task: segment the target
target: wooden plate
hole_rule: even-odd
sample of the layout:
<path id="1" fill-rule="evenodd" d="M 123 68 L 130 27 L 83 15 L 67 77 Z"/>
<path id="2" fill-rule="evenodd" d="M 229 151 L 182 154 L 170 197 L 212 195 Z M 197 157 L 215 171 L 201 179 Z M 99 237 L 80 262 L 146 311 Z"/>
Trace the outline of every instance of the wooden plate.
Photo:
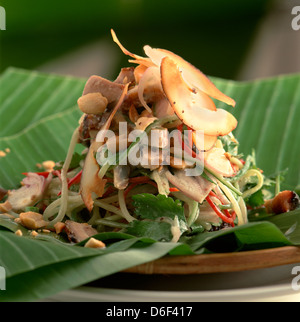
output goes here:
<path id="1" fill-rule="evenodd" d="M 276 248 L 261 250 L 248 251 L 231 253 L 206 254 L 190 256 L 167 256 L 163 258 L 127 269 L 125 272 L 143 274 L 181 274 L 179 275 L 190 274 L 219 273 L 252 270 L 254 269 L 265 268 L 296 263 L 300 263 L 300 247 L 292 246 L 285 246 Z"/>

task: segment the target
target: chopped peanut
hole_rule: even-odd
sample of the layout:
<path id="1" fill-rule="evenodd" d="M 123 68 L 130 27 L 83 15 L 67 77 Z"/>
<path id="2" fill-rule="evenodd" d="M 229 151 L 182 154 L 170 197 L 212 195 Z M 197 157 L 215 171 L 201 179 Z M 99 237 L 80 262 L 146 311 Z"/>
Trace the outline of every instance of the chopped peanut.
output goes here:
<path id="1" fill-rule="evenodd" d="M 66 225 L 62 222 L 57 222 L 54 226 L 56 233 L 56 234 L 60 234 L 64 229 Z"/>
<path id="2" fill-rule="evenodd" d="M 12 206 L 9 201 L 5 201 L 4 203 L 0 203 L 0 212 L 6 213 L 7 212 L 11 210 L 12 208 Z"/>
<path id="3" fill-rule="evenodd" d="M 23 234 L 21 230 L 20 229 L 16 231 L 15 234 L 15 235 L 19 236 L 23 236 Z"/>
<path id="4" fill-rule="evenodd" d="M 42 161 L 42 165 L 45 170 L 50 172 L 54 169 L 55 165 L 55 162 L 50 160 L 48 160 L 43 162 Z"/>
<path id="5" fill-rule="evenodd" d="M 107 98 L 103 96 L 100 92 L 96 92 L 98 93 L 89 93 L 80 97 L 77 102 L 80 109 L 83 113 L 92 114 L 102 114 L 106 108 L 108 104 L 108 102 Z"/>
<path id="6" fill-rule="evenodd" d="M 35 212 L 29 211 L 30 212 L 21 213 L 19 217 L 21 220 L 21 224 L 27 228 L 30 229 L 38 229 L 47 226 L 48 222 L 46 222 L 41 214 Z"/>
<path id="7" fill-rule="evenodd" d="M 106 247 L 104 243 L 103 242 L 92 237 L 92 238 L 89 239 L 87 243 L 86 243 L 84 247 L 91 248 L 104 248 Z"/>
<path id="8" fill-rule="evenodd" d="M 38 234 L 39 233 L 34 230 L 32 230 L 30 234 L 32 237 L 36 237 Z"/>

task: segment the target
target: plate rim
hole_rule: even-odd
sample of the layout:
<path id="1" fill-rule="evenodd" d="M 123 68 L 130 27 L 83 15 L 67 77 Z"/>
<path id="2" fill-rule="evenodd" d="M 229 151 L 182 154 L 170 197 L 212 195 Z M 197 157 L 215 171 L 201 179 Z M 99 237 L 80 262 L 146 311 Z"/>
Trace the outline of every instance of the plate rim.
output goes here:
<path id="1" fill-rule="evenodd" d="M 277 285 L 260 286 L 248 288 L 218 290 L 180 291 L 164 291 L 142 290 L 114 289 L 100 287 L 98 288 L 83 286 L 62 292 L 51 297 L 47 300 L 80 301 L 115 302 L 186 302 L 247 302 L 278 301 L 299 302 L 300 296 L 300 291 L 294 291 L 288 283 Z"/>
<path id="2" fill-rule="evenodd" d="M 259 250 L 252 250 L 237 252 L 218 253 L 193 255 L 169 255 L 149 262 L 125 269 L 123 272 L 127 273 L 144 274 L 148 275 L 155 274 L 165 274 L 178 275 L 195 274 L 218 273 L 234 272 L 251 270 L 263 268 L 268 268 L 283 265 L 298 263 L 300 263 L 300 246 L 281 246 L 283 247 L 278 247 Z"/>

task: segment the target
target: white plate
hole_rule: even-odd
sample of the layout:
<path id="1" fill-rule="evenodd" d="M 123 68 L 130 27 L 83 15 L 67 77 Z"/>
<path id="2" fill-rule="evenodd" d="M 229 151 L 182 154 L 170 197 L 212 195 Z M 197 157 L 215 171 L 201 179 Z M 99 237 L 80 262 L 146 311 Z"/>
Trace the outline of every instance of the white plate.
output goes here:
<path id="1" fill-rule="evenodd" d="M 293 267 L 300 266 L 300 264 L 293 264 L 264 269 L 260 269 L 248 271 L 217 274 L 206 274 L 181 276 L 143 275 L 121 273 L 101 279 L 89 285 L 83 286 L 75 289 L 62 292 L 54 296 L 49 297 L 44 301 L 69 301 L 74 302 L 78 301 L 117 302 L 210 302 L 250 302 L 300 302 L 300 291 L 295 290 L 292 285 L 294 278 L 294 286 L 300 286 L 299 278 L 296 280 L 297 275 L 292 274 Z"/>

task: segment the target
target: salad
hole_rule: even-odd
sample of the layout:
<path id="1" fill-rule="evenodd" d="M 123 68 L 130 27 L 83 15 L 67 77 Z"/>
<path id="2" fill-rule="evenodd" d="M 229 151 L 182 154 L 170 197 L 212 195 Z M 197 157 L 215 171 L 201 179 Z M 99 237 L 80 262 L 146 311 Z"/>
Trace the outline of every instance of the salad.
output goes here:
<path id="1" fill-rule="evenodd" d="M 78 107 L 83 113 L 72 136 L 66 158 L 62 162 L 46 161 L 40 165 L 42 171 L 25 173 L 19 189 L 9 190 L 0 189 L 0 214 L 28 229 L 33 237 L 43 233 L 51 232 L 71 243 L 83 243 L 86 247 L 105 248 L 105 243 L 92 237 L 101 232 L 121 232 L 140 237 L 148 237 L 158 241 L 176 243 L 183 237 L 244 225 L 248 222 L 249 215 L 254 216 L 261 211 L 272 214 L 277 214 L 296 209 L 299 205 L 299 197 L 294 191 L 280 191 L 281 172 L 274 177 L 266 177 L 256 163 L 255 152 L 249 155 L 239 154 L 239 143 L 233 133 L 238 121 L 228 110 L 235 107 L 235 101 L 220 91 L 215 86 L 202 72 L 179 56 L 169 51 L 144 46 L 146 57 L 133 54 L 124 48 L 112 29 L 112 38 L 134 66 L 122 68 L 114 82 L 98 76 L 91 76 L 86 83 L 82 95 L 78 100 Z M 228 109 L 217 108 L 218 102 L 227 103 Z M 74 152 L 79 145 L 83 146 L 82 153 Z M 17 229 L 16 234 L 22 235 L 22 231 Z"/>

